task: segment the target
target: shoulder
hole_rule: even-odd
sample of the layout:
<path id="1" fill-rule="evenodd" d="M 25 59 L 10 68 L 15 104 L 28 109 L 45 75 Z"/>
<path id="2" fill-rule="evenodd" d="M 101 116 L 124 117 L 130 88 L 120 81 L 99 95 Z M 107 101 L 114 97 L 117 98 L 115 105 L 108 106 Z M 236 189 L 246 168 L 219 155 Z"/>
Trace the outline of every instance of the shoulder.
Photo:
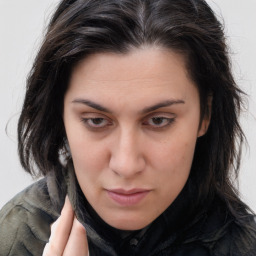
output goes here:
<path id="1" fill-rule="evenodd" d="M 228 209 L 228 208 L 225 204 L 221 202 L 216 202 L 213 206 L 209 212 L 208 211 L 205 217 L 205 221 L 203 221 L 203 225 L 199 226 L 201 231 L 199 240 L 204 247 L 208 248 L 210 255 L 219 256 L 224 256 L 228 255 L 237 256 L 256 256 L 256 227 L 255 216 L 248 213 L 244 210 L 239 213 L 239 217 L 234 216 Z"/>
<path id="2" fill-rule="evenodd" d="M 223 234 L 221 238 L 216 241 L 212 249 L 215 255 L 222 256 L 226 255 L 241 256 L 256 256 L 256 224 L 254 216 L 247 216 L 241 221 L 235 219 L 223 230 Z"/>
<path id="3" fill-rule="evenodd" d="M 42 251 L 46 242 L 47 242 L 50 234 L 50 225 L 57 217 L 51 210 L 51 201 L 49 196 L 45 179 L 41 179 L 24 190 L 17 195 L 2 208 L 0 212 L 0 241 L 1 255 L 38 255 L 38 251 Z"/>
<path id="4" fill-rule="evenodd" d="M 176 241 L 176 249 L 170 248 L 167 249 L 176 251 L 166 255 L 174 255 L 219 256 L 224 256 L 228 255 L 235 256 L 256 256 L 256 226 L 255 217 L 245 212 L 238 218 L 234 217 L 223 202 L 216 200 L 207 211 L 202 212 L 201 214 L 183 229 L 180 230 Z"/>

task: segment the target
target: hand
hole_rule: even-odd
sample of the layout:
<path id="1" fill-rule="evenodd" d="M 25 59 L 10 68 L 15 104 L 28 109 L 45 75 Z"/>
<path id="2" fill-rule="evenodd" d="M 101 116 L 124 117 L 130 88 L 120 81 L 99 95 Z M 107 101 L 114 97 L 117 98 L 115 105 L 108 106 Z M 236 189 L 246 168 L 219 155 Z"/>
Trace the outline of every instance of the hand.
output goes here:
<path id="1" fill-rule="evenodd" d="M 43 256 L 69 256 L 73 255 L 80 256 L 87 256 L 89 255 L 87 238 L 85 229 L 81 223 L 77 219 L 74 214 L 71 204 L 67 196 L 66 198 L 64 206 L 62 210 L 61 215 L 53 224 L 51 227 L 51 235 L 49 241 L 46 245 L 43 252 Z"/>

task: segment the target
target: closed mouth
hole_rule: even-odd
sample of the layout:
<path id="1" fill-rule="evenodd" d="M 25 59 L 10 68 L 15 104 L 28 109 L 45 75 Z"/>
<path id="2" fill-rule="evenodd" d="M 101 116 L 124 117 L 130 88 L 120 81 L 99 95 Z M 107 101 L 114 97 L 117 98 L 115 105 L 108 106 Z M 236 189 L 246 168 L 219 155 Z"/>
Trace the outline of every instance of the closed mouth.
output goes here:
<path id="1" fill-rule="evenodd" d="M 111 190 L 107 190 L 107 192 L 110 198 L 114 201 L 120 205 L 125 206 L 130 206 L 138 204 L 141 201 L 149 194 L 150 190 L 140 189 L 133 189 L 129 190 L 119 189 L 115 189 Z"/>

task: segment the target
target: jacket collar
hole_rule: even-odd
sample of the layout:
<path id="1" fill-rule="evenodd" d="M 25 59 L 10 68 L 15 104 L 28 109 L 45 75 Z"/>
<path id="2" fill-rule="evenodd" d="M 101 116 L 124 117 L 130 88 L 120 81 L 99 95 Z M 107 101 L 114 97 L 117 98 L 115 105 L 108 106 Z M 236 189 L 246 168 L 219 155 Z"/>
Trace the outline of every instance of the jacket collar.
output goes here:
<path id="1" fill-rule="evenodd" d="M 150 226 L 138 231 L 130 232 L 125 232 L 114 228 L 110 226 L 101 219 L 88 202 L 84 196 L 77 181 L 72 163 L 68 166 L 68 171 L 65 176 L 65 180 L 67 185 L 67 192 L 78 219 L 84 226 L 87 232 L 89 245 L 97 247 L 104 251 L 106 255 L 118 256 L 122 247 L 122 254 L 127 251 L 127 255 L 132 255 L 139 251 L 141 256 L 145 255 L 149 256 L 155 249 L 168 246 L 173 243 L 177 235 L 177 232 L 186 227 L 188 222 L 190 222 L 191 216 L 194 209 L 191 205 L 193 201 L 189 195 L 188 186 L 185 186 L 181 193 L 168 209 L 152 223 Z"/>

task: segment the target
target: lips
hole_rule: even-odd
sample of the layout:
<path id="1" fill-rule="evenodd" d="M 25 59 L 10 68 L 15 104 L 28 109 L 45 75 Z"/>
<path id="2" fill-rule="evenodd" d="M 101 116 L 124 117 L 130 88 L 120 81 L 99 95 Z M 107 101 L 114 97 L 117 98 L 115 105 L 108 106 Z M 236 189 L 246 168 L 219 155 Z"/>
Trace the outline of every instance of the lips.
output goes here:
<path id="1" fill-rule="evenodd" d="M 148 194 L 150 191 L 151 190 L 139 189 L 134 189 L 129 190 L 119 189 L 107 190 L 107 192 L 109 196 L 113 201 L 122 206 L 132 206 L 137 204 L 143 200 Z"/>

